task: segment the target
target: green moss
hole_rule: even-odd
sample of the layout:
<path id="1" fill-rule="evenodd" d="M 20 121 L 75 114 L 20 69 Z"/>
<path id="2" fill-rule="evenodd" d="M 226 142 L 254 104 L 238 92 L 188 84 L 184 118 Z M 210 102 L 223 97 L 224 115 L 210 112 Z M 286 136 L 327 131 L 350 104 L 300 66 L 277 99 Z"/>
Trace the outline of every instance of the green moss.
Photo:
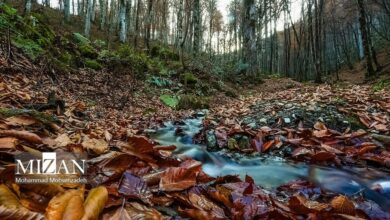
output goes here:
<path id="1" fill-rule="evenodd" d="M 82 45 L 89 44 L 91 43 L 90 40 L 79 33 L 73 33 L 72 36 L 73 41 L 77 44 Z"/>
<path id="2" fill-rule="evenodd" d="M 53 115 L 49 115 L 44 113 L 33 110 L 27 109 L 18 109 L 12 108 L 14 109 L 6 108 L 0 108 L 0 116 L 7 117 L 17 116 L 26 115 L 30 116 L 40 121 L 45 124 L 58 123 L 59 121 L 57 117 Z"/>
<path id="3" fill-rule="evenodd" d="M 179 101 L 177 97 L 176 96 L 168 95 L 162 95 L 161 94 L 160 99 L 166 106 L 173 108 L 176 108 L 177 104 L 178 106 Z"/>
<path id="4" fill-rule="evenodd" d="M 100 70 L 102 69 L 102 65 L 95 60 L 88 59 L 85 61 L 85 65 L 88 69 L 89 68 L 96 70 Z"/>
<path id="5" fill-rule="evenodd" d="M 150 53 L 152 57 L 157 57 L 161 59 L 168 60 L 172 60 L 176 61 L 179 60 L 180 56 L 179 58 L 178 52 L 177 54 L 173 49 L 166 47 L 165 47 L 158 45 L 153 45 L 151 49 Z"/>
<path id="6" fill-rule="evenodd" d="M 360 121 L 357 117 L 357 116 L 352 115 L 348 115 L 346 118 L 346 119 L 349 123 L 352 129 L 356 129 L 354 130 L 360 129 L 364 129 L 365 127 Z"/>
<path id="7" fill-rule="evenodd" d="M 373 88 L 372 88 L 374 92 L 378 92 L 383 90 L 386 89 L 390 88 L 390 80 L 381 80 L 379 81 L 373 85 Z"/>
<path id="8" fill-rule="evenodd" d="M 22 50 L 29 58 L 34 60 L 35 59 L 41 54 L 43 53 L 43 50 L 39 44 L 30 39 L 26 39 L 21 36 L 17 36 L 17 37 L 13 39 L 12 43 L 18 48 Z"/>
<path id="9" fill-rule="evenodd" d="M 187 72 L 183 74 L 182 77 L 182 82 L 187 85 L 192 85 L 197 83 L 198 82 L 198 78 L 193 74 L 189 72 Z"/>
<path id="10" fill-rule="evenodd" d="M 60 55 L 59 59 L 60 61 L 69 65 L 71 64 L 73 58 L 71 54 L 68 52 L 66 51 Z"/>
<path id="11" fill-rule="evenodd" d="M 78 48 L 82 56 L 87 58 L 96 59 L 98 56 L 99 55 L 97 51 L 91 46 L 87 44 L 85 44 L 78 47 Z"/>
<path id="12" fill-rule="evenodd" d="M 181 95 L 179 100 L 178 107 L 180 109 L 204 109 L 209 108 L 209 105 L 210 99 L 206 97 L 191 95 Z"/>

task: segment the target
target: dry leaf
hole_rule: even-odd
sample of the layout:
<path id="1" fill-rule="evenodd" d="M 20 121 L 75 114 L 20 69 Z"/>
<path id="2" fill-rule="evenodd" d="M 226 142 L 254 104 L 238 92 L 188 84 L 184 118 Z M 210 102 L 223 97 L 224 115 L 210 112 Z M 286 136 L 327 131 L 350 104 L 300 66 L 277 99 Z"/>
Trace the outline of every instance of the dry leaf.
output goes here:
<path id="1" fill-rule="evenodd" d="M 43 143 L 41 138 L 37 135 L 33 133 L 26 131 L 8 130 L 0 130 L 0 136 L 9 136 L 24 140 L 29 142 L 37 144 L 41 144 Z"/>
<path id="2" fill-rule="evenodd" d="M 108 198 L 108 192 L 105 186 L 101 186 L 91 189 L 84 203 L 85 211 L 85 213 L 81 220 L 93 220 L 98 219 L 98 218 L 100 214 L 103 210 L 106 202 L 107 202 Z"/>
<path id="3" fill-rule="evenodd" d="M 64 147 L 68 146 L 68 145 L 73 143 L 69 137 L 66 133 L 59 135 L 55 140 L 55 146 L 58 147 Z"/>
<path id="4" fill-rule="evenodd" d="M 332 200 L 330 203 L 334 211 L 338 212 L 336 213 L 351 215 L 355 215 L 355 208 L 354 204 L 345 196 L 341 195 L 332 199 Z"/>
<path id="5" fill-rule="evenodd" d="M 46 207 L 45 219 L 50 220 L 62 220 L 62 218 L 69 201 L 74 197 L 72 196 L 83 196 L 83 190 L 68 190 L 52 198 L 49 203 L 47 209 Z"/>
<path id="6" fill-rule="evenodd" d="M 13 137 L 6 137 L 4 138 L 0 138 L 0 149 L 5 149 L 3 148 L 9 149 L 13 149 L 17 146 L 18 142 L 18 139 Z"/>
<path id="7" fill-rule="evenodd" d="M 190 188 L 196 184 L 196 175 L 197 175 L 195 171 L 189 169 L 178 167 L 172 167 L 167 169 L 166 169 L 160 180 L 160 182 L 159 186 L 161 190 L 166 191 L 179 191 Z"/>
<path id="8" fill-rule="evenodd" d="M 74 195 L 69 201 L 66 207 L 63 215 L 62 220 L 79 220 L 83 217 L 85 210 L 84 212 L 83 198 L 79 195 Z"/>
<path id="9" fill-rule="evenodd" d="M 99 155 L 105 153 L 107 150 L 108 152 L 108 143 L 101 139 L 90 139 L 87 137 L 85 137 L 84 142 L 83 140 L 82 145 L 85 149 L 89 151 L 93 151 L 94 153 Z"/>

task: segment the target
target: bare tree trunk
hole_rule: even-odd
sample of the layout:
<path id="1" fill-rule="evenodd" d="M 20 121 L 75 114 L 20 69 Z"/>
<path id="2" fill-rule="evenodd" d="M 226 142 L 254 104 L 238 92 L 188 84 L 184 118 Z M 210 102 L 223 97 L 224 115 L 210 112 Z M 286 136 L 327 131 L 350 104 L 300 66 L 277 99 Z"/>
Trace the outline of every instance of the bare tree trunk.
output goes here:
<path id="1" fill-rule="evenodd" d="M 127 28 L 126 19 L 126 1 L 124 0 L 120 0 L 119 18 L 120 24 L 119 38 L 121 43 L 125 43 L 127 39 L 127 35 L 126 26 Z"/>
<path id="2" fill-rule="evenodd" d="M 32 1 L 30 0 L 25 0 L 25 7 L 24 11 L 25 15 L 27 15 L 31 13 L 32 5 Z"/>
<path id="3" fill-rule="evenodd" d="M 145 42 L 147 50 L 150 51 L 150 40 L 151 36 L 152 20 L 152 16 L 153 0 L 148 0 L 147 13 L 146 29 Z"/>
<path id="4" fill-rule="evenodd" d="M 93 0 L 87 0 L 87 12 L 85 18 L 85 22 L 84 35 L 89 38 L 90 37 L 91 23 L 92 6 Z"/>
<path id="5" fill-rule="evenodd" d="M 372 55 L 370 45 L 370 37 L 367 30 L 366 13 L 364 2 L 363 0 L 357 0 L 360 15 L 359 18 L 360 28 L 362 35 L 363 44 L 364 50 L 364 54 L 366 58 L 366 64 L 367 72 L 366 77 L 370 77 L 375 75 L 375 73 L 373 65 Z"/>
<path id="6" fill-rule="evenodd" d="M 248 64 L 249 66 L 246 72 L 249 75 L 255 75 L 256 73 L 256 49 L 255 28 L 256 24 L 255 11 L 255 4 L 254 0 L 244 0 L 244 8 L 243 31 L 243 42 L 244 58 L 244 62 Z"/>
<path id="7" fill-rule="evenodd" d="M 66 23 L 69 23 L 70 21 L 70 0 L 64 0 L 64 19 Z"/>
<path id="8" fill-rule="evenodd" d="M 99 0 L 100 16 L 100 24 L 99 29 L 102 30 L 103 30 L 106 22 L 106 10 L 107 10 L 106 6 L 106 2 L 105 1 L 107 0 Z"/>
<path id="9" fill-rule="evenodd" d="M 193 35 L 194 33 L 193 51 L 193 52 L 195 56 L 198 55 L 200 49 L 201 35 L 201 15 L 200 0 L 194 0 L 193 18 L 194 28 Z"/>
<path id="10" fill-rule="evenodd" d="M 135 29 L 134 44 L 135 49 L 137 45 L 137 43 L 139 32 L 139 15 L 141 7 L 141 0 L 137 0 L 137 5 L 135 18 L 136 18 L 135 25 Z"/>

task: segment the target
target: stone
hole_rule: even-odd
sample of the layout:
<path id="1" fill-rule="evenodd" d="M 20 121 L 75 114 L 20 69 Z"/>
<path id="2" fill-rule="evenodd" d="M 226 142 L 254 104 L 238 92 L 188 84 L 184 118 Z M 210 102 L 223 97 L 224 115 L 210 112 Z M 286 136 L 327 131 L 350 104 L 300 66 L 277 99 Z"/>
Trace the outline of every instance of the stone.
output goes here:
<path id="1" fill-rule="evenodd" d="M 291 123 L 291 119 L 289 118 L 284 118 L 284 122 L 287 124 L 290 124 Z"/>
<path id="2" fill-rule="evenodd" d="M 229 138 L 227 144 L 228 148 L 231 150 L 233 150 L 237 148 L 238 146 L 237 141 L 233 138 Z"/>
<path id="3" fill-rule="evenodd" d="M 261 118 L 259 121 L 260 123 L 267 124 L 267 119 L 265 118 Z"/>
<path id="4" fill-rule="evenodd" d="M 206 146 L 209 148 L 215 148 L 217 146 L 217 142 L 215 134 L 215 132 L 211 130 L 207 132 L 206 137 Z"/>

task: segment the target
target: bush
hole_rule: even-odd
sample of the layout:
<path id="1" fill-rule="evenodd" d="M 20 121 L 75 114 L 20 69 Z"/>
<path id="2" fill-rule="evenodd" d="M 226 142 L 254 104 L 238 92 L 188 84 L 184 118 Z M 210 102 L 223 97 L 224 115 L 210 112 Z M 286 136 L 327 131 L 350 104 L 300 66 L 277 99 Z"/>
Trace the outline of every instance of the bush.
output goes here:
<path id="1" fill-rule="evenodd" d="M 95 60 L 88 59 L 85 61 L 85 65 L 88 69 L 89 68 L 96 70 L 100 70 L 102 69 L 102 65 Z"/>

